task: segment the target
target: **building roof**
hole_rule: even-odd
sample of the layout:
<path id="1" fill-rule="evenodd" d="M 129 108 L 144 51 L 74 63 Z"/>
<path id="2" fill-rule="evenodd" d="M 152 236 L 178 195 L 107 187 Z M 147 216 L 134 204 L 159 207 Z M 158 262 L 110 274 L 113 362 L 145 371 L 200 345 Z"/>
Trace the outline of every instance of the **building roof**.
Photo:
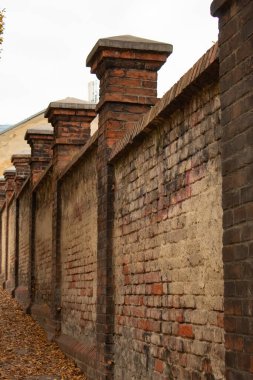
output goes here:
<path id="1" fill-rule="evenodd" d="M 45 109 L 43 110 L 38 112 L 19 122 L 15 124 L 10 126 L 4 130 L 2 132 L 0 129 L 0 134 L 4 133 L 10 130 L 14 129 L 19 126 L 38 116 L 44 114 L 45 110 Z"/>
<path id="2" fill-rule="evenodd" d="M 9 125 L 0 125 L 0 133 L 5 131 L 6 130 L 11 126 Z"/>

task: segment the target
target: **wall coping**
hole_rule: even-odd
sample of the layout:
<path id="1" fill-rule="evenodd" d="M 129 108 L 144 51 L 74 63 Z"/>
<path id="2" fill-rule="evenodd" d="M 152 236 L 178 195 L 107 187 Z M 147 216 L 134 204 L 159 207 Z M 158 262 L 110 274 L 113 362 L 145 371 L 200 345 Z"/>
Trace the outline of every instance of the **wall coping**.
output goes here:
<path id="1" fill-rule="evenodd" d="M 2 213 L 6 207 L 6 200 L 5 200 L 2 206 L 1 208 L 0 206 L 0 213 Z"/>
<path id="2" fill-rule="evenodd" d="M 71 161 L 65 168 L 58 178 L 58 181 L 61 181 L 64 176 L 75 166 L 76 166 L 86 153 L 93 147 L 97 145 L 98 135 L 98 131 L 96 131 L 90 138 L 84 146 Z M 32 190 L 33 192 L 37 190 L 39 186 L 40 186 L 50 170 L 52 169 L 53 165 L 52 161 L 49 165 L 41 175 L 38 181 L 34 186 Z"/>
<path id="3" fill-rule="evenodd" d="M 68 165 L 66 166 L 61 174 L 58 179 L 58 181 L 62 181 L 65 176 L 77 165 L 83 158 L 93 147 L 97 146 L 98 140 L 98 129 L 89 139 L 82 149 L 81 149 Z"/>
<path id="4" fill-rule="evenodd" d="M 142 133 L 147 134 L 159 124 L 159 119 L 164 113 L 168 114 L 168 112 L 174 111 L 177 106 L 176 102 L 183 99 L 187 99 L 192 96 L 192 90 L 197 91 L 201 86 L 201 82 L 207 82 L 207 77 L 212 79 L 218 77 L 218 43 L 216 42 L 193 66 L 190 70 L 183 75 L 177 83 L 173 85 L 169 91 L 142 117 L 141 117 L 139 121 L 135 123 L 132 129 L 128 130 L 124 136 L 113 147 L 108 161 L 112 161 L 115 159 Z M 211 73 L 216 62 L 216 70 L 215 74 Z"/>
<path id="5" fill-rule="evenodd" d="M 28 184 L 30 183 L 30 175 L 28 175 L 26 179 L 23 183 L 21 187 L 16 196 L 17 199 L 21 196 L 27 185 Z"/>
<path id="6" fill-rule="evenodd" d="M 45 170 L 46 171 L 42 172 L 40 177 L 39 178 L 37 184 L 36 182 L 32 189 L 32 192 L 37 191 L 38 188 L 42 183 L 46 177 L 48 173 L 52 170 L 53 165 L 52 162 L 51 162 Z"/>
<path id="7" fill-rule="evenodd" d="M 11 197 L 7 203 L 7 209 L 9 210 L 10 207 L 16 198 L 15 192 L 13 192 L 13 195 L 12 193 Z"/>

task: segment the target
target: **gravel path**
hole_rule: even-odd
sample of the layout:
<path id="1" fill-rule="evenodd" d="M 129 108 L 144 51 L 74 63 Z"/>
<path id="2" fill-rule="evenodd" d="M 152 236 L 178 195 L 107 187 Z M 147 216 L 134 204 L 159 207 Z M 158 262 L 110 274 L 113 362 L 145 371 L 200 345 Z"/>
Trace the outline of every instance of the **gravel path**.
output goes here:
<path id="1" fill-rule="evenodd" d="M 0 288 L 0 380 L 85 380 L 86 378 L 70 359 L 65 356 L 55 343 L 48 342 L 44 330 L 28 315 L 24 314 L 17 302 L 2 290 Z"/>

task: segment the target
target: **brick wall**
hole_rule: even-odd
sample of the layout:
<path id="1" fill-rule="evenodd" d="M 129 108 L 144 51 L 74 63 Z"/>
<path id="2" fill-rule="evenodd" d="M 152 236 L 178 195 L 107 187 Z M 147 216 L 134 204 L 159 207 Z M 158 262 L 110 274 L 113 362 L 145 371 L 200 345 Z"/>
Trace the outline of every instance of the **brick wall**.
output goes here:
<path id="1" fill-rule="evenodd" d="M 61 330 L 62 334 L 75 339 L 84 345 L 83 349 L 88 351 L 95 346 L 96 340 L 96 331 L 95 327 L 96 317 L 96 299 L 97 277 L 97 194 L 95 190 L 97 186 L 96 163 L 96 148 L 89 155 L 80 161 L 61 181 L 61 203 L 60 207 L 61 211 L 60 243 L 61 251 Z M 88 366 L 92 363 L 87 363 Z"/>
<path id="2" fill-rule="evenodd" d="M 61 274 L 60 251 L 60 240 L 59 242 L 60 230 L 59 224 L 60 216 L 60 195 L 58 185 L 58 178 L 86 143 L 90 136 L 90 124 L 96 115 L 95 110 L 95 106 L 79 99 L 71 98 L 67 98 L 62 100 L 50 103 L 45 114 L 53 125 L 54 131 L 54 140 L 52 164 L 52 176 L 51 180 L 52 184 L 51 191 L 53 194 L 52 217 L 52 251 L 51 264 L 52 276 L 51 287 L 52 293 L 51 306 L 53 331 L 60 331 L 60 316 L 59 309 L 61 302 Z"/>
<path id="3" fill-rule="evenodd" d="M 2 286 L 4 284 L 6 276 L 6 243 L 7 223 L 7 209 L 5 205 L 1 211 L 1 275 L 0 277 Z"/>
<path id="4" fill-rule="evenodd" d="M 30 211 L 30 183 L 31 182 L 27 181 L 18 198 L 18 210 L 19 214 L 18 223 L 18 231 L 17 229 L 18 237 L 18 264 L 17 283 L 17 287 L 15 291 L 15 298 L 20 302 L 25 310 L 29 305 L 30 298 L 28 289 L 30 280 L 29 274 L 30 254 L 30 233 L 29 229 Z"/>
<path id="5" fill-rule="evenodd" d="M 15 263 L 16 259 L 16 200 L 14 196 L 11 201 L 8 205 L 8 243 L 7 254 L 8 258 L 7 263 L 7 273 L 6 284 L 5 286 L 7 290 L 11 293 L 12 293 L 15 287 L 15 271 L 16 267 Z"/>
<path id="6" fill-rule="evenodd" d="M 0 284 L 2 281 L 2 233 L 3 235 L 2 226 L 2 212 L 0 209 Z"/>
<path id="7" fill-rule="evenodd" d="M 252 335 L 253 317 L 253 305 L 252 300 L 253 284 L 252 280 L 253 272 L 253 143 L 252 93 L 253 77 L 252 71 L 253 63 L 252 49 L 253 37 L 253 2 L 249 0 L 237 0 L 225 1 L 217 0 L 212 3 L 212 14 L 219 17 L 220 82 L 221 100 L 222 148 L 222 170 L 223 182 L 222 187 L 224 215 L 223 220 L 224 231 L 223 239 L 224 283 L 225 292 L 224 313 L 226 356 L 226 378 L 230 380 L 239 379 L 248 380 L 253 378 L 253 339 Z"/>
<path id="8" fill-rule="evenodd" d="M 35 187 L 23 189 L 18 197 L 19 225 L 17 256 L 19 260 L 18 280 L 31 296 L 31 313 L 49 330 L 59 333 L 58 342 L 68 355 L 72 356 L 85 371 L 89 379 L 188 380 L 218 379 L 247 380 L 252 378 L 252 130 L 252 101 L 252 32 L 252 0 L 214 0 L 211 11 L 220 17 L 219 62 L 217 45 L 213 46 L 159 101 L 156 97 L 157 71 L 171 52 L 171 46 L 130 36 L 120 36 L 99 40 L 87 59 L 88 64 L 101 81 L 98 132 L 87 141 L 87 132 L 79 141 L 77 127 L 81 117 L 85 115 L 84 125 L 87 129 L 96 112 L 84 102 L 69 99 L 51 103 L 48 110 L 57 138 L 50 133 L 31 131 L 26 135 L 32 146 L 31 180 Z M 6 264 L 12 274 L 14 260 L 5 252 L 14 252 L 15 239 L 10 235 L 15 219 L 5 206 L 2 211 L 2 280 L 5 280 Z M 12 196 L 14 171 L 6 173 L 8 203 Z M 42 135 L 45 135 L 47 158 L 36 160 L 34 152 L 42 153 L 44 146 Z M 52 163 L 47 167 L 52 157 L 51 147 L 55 141 Z M 77 155 L 73 158 L 72 144 Z"/>
<path id="9" fill-rule="evenodd" d="M 114 143 L 124 136 L 127 129 L 131 129 L 135 121 L 139 119 L 141 115 L 150 109 L 157 101 L 157 92 L 156 88 L 157 72 L 164 63 L 172 50 L 171 45 L 129 36 L 121 36 L 109 38 L 100 39 L 94 47 L 87 58 L 87 66 L 91 67 L 91 72 L 96 74 L 100 81 L 100 99 L 97 109 L 99 113 L 98 134 L 97 169 L 98 183 L 97 187 L 98 199 L 98 233 L 97 256 L 98 269 L 97 298 L 97 317 L 96 321 L 98 364 L 97 376 L 99 380 L 105 380 L 113 376 L 114 349 L 113 345 L 114 333 L 114 302 L 113 295 L 114 289 L 112 271 L 112 238 L 113 210 L 113 168 L 108 162 L 110 151 Z"/>
<path id="10" fill-rule="evenodd" d="M 129 378 L 134 379 L 190 379 L 192 375 L 199 379 L 204 375 L 210 378 L 222 379 L 224 372 L 223 319 L 223 277 L 221 251 L 222 244 L 221 214 L 221 180 L 220 157 L 219 92 L 217 84 L 205 88 L 165 120 L 158 128 L 115 163 L 115 199 L 114 206 L 115 214 L 113 243 L 115 283 L 115 379 Z"/>
<path id="11" fill-rule="evenodd" d="M 50 309 L 52 294 L 51 292 L 52 288 L 52 213 L 53 198 L 52 189 L 52 172 L 50 169 L 34 191 L 35 198 L 36 196 L 34 218 L 34 238 L 33 247 L 34 251 L 32 259 L 32 300 L 33 298 L 32 312 L 33 316 L 40 321 L 43 325 L 47 325 L 50 318 Z"/>

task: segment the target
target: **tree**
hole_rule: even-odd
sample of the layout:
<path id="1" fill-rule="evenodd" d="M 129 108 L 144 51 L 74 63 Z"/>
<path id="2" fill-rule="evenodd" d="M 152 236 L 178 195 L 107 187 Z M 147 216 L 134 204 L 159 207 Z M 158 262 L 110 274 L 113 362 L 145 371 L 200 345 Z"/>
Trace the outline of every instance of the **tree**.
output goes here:
<path id="1" fill-rule="evenodd" d="M 3 39 L 2 34 L 3 36 L 4 24 L 4 10 L 0 10 L 0 46 L 2 45 Z"/>

